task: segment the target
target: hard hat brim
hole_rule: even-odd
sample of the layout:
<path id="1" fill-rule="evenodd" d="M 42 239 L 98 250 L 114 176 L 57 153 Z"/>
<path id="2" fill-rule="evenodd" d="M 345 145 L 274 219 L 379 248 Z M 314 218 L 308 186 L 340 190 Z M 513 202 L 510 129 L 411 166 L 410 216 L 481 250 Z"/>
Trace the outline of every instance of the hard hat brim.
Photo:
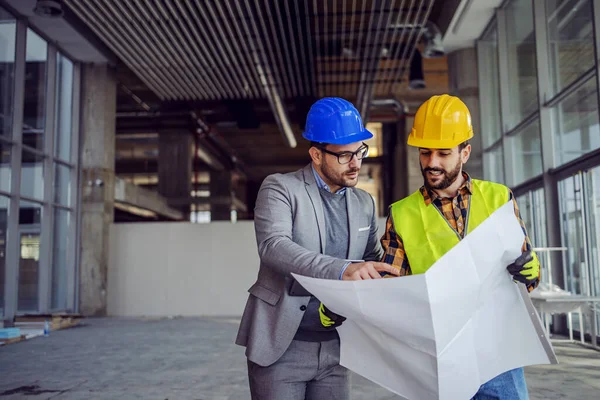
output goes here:
<path id="1" fill-rule="evenodd" d="M 366 129 L 364 129 L 360 132 L 335 139 L 331 139 L 326 142 L 327 144 L 344 145 L 364 141 L 373 138 L 373 134 Z M 309 137 L 303 132 L 302 136 L 307 140 L 314 141 L 314 139 Z"/>
<path id="2" fill-rule="evenodd" d="M 470 139 L 474 136 L 472 130 L 466 139 L 462 138 L 459 140 L 431 140 L 414 137 L 413 135 L 410 135 L 407 141 L 407 145 L 414 147 L 420 148 L 437 149 L 451 149 Z"/>

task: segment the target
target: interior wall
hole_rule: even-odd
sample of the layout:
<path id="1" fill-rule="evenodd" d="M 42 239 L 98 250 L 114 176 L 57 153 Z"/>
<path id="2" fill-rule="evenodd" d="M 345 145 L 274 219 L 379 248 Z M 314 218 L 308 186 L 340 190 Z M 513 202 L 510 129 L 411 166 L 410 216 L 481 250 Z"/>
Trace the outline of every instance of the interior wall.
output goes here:
<path id="1" fill-rule="evenodd" d="M 110 231 L 110 251 L 107 296 L 108 316 L 151 316 L 155 317 L 176 316 L 241 316 L 248 295 L 247 290 L 255 282 L 259 263 L 253 221 L 239 221 L 233 224 L 228 222 L 213 222 L 209 224 L 174 223 L 112 224 Z M 383 231 L 385 218 L 379 218 L 380 235 Z"/>

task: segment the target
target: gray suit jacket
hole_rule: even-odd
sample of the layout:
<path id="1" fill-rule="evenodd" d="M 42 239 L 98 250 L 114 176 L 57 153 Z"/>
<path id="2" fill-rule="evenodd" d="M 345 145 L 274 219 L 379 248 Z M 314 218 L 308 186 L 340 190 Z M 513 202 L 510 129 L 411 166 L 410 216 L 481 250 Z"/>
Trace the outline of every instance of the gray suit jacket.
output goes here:
<path id="1" fill-rule="evenodd" d="M 295 173 L 269 175 L 261 185 L 256 203 L 254 220 L 260 263 L 257 281 L 249 290 L 249 296 L 240 325 L 236 343 L 245 347 L 248 359 L 262 366 L 270 365 L 279 359 L 289 346 L 299 325 L 311 296 L 291 296 L 287 293 L 294 280 L 290 273 L 325 279 L 338 279 L 346 261 L 322 254 L 327 246 L 324 213 L 318 187 L 310 164 Z M 354 188 L 348 188 L 346 194 L 349 223 L 349 247 L 347 258 L 379 261 L 383 253 L 377 233 L 377 223 L 373 199 L 367 192 Z"/>

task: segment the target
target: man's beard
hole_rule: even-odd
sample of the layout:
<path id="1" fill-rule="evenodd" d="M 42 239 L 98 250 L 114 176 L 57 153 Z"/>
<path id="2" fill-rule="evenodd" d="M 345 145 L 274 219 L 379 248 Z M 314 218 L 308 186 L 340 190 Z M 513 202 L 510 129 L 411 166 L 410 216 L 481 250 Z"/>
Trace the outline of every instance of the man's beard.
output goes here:
<path id="1" fill-rule="evenodd" d="M 337 173 L 328 167 L 327 163 L 322 163 L 321 170 L 324 176 L 333 184 L 337 186 L 344 187 L 354 187 L 358 182 L 358 178 L 352 178 L 348 177 L 348 174 L 360 171 L 360 168 L 351 168 L 341 173 Z"/>
<path id="2" fill-rule="evenodd" d="M 456 180 L 458 176 L 461 173 L 462 165 L 460 159 L 454 169 L 449 172 L 443 169 L 439 168 L 430 168 L 428 167 L 424 169 L 421 165 L 421 170 L 424 180 L 424 184 L 428 189 L 439 190 L 443 190 L 447 188 L 453 184 Z M 429 183 L 427 172 L 429 171 L 438 171 L 442 173 L 439 176 L 443 178 L 433 185 Z"/>

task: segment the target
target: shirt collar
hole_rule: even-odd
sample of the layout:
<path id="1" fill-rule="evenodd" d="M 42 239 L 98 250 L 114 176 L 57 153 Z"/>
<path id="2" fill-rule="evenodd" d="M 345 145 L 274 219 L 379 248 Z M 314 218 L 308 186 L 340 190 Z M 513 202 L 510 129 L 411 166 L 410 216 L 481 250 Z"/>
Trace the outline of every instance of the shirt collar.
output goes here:
<path id="1" fill-rule="evenodd" d="M 317 184 L 318 188 L 323 189 L 329 192 L 331 192 L 330 188 L 321 177 L 316 170 L 315 171 L 314 165 L 311 164 L 311 168 Z M 342 187 L 342 188 L 338 190 L 335 194 L 344 194 L 347 188 L 348 187 Z"/>
<path id="2" fill-rule="evenodd" d="M 465 181 L 458 190 L 458 193 L 463 195 L 467 194 L 472 194 L 472 183 L 471 178 L 468 173 L 463 171 L 462 174 L 465 179 Z M 425 186 L 421 186 L 420 190 L 422 194 L 426 205 L 430 205 L 433 201 L 437 200 L 439 197 L 435 192 L 428 190 Z"/>

